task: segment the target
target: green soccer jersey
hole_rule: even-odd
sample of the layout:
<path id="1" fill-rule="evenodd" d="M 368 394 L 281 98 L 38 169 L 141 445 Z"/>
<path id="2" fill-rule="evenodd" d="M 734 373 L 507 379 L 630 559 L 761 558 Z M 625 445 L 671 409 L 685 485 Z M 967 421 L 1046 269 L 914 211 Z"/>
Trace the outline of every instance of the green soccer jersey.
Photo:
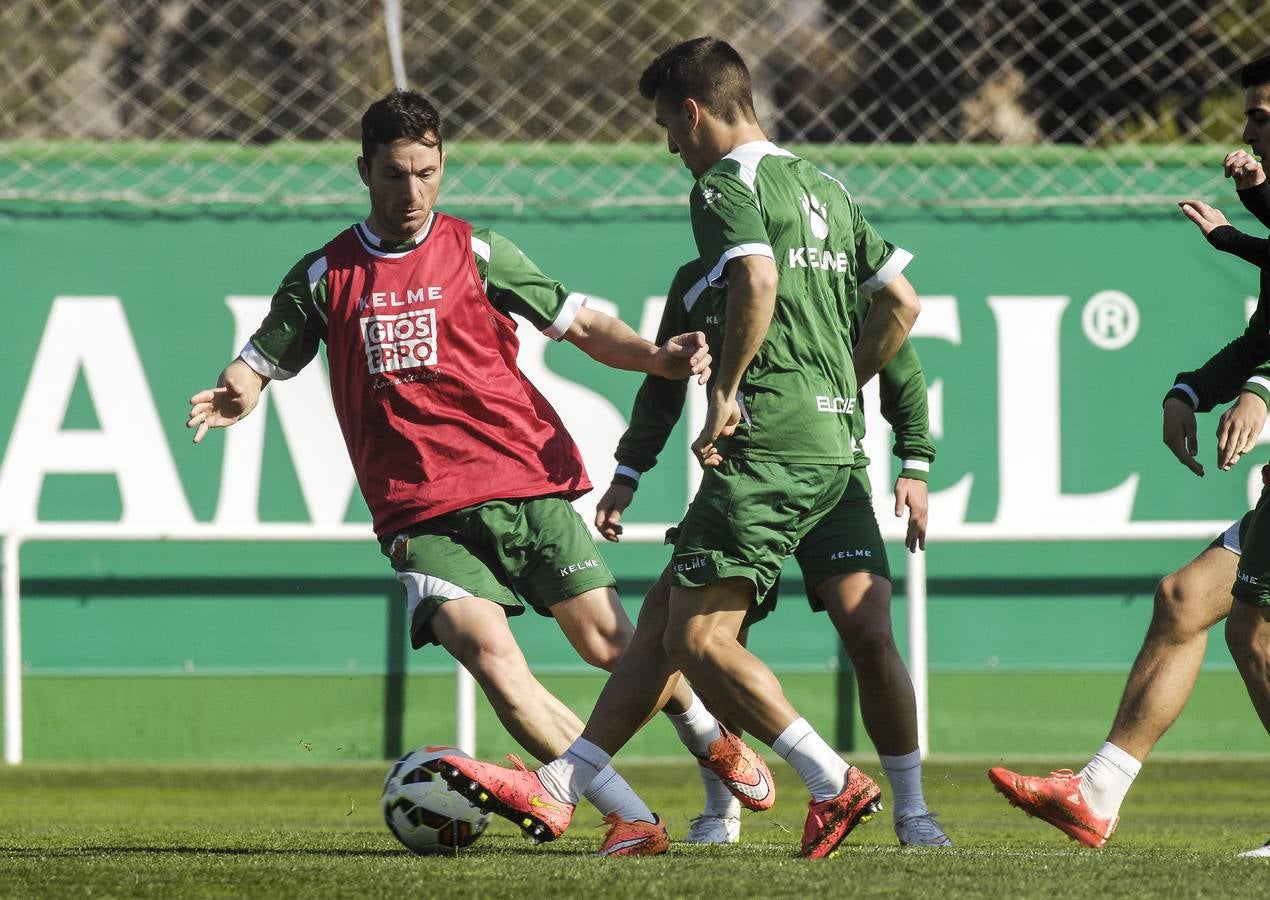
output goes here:
<path id="1" fill-rule="evenodd" d="M 325 246 L 302 257 L 284 277 L 271 302 L 270 311 L 241 354 L 244 360 L 260 373 L 278 381 L 292 377 L 313 359 L 325 338 L 328 307 Z M 556 341 L 565 333 L 586 298 L 570 291 L 546 275 L 511 242 L 498 233 L 485 229 L 472 229 L 472 255 L 490 301 L 499 311 L 520 315 Z M 400 259 L 427 240 L 431 219 L 419 239 L 399 244 L 386 244 L 376 237 L 365 222 L 352 226 L 370 255 L 386 259 Z"/>
<path id="2" fill-rule="evenodd" d="M 894 430 L 893 453 L 901 460 L 903 476 L 925 481 L 936 451 L 929 430 L 927 390 L 919 358 L 907 340 L 879 375 L 881 411 Z M 650 375 L 644 379 L 633 403 L 630 424 L 617 444 L 615 482 L 636 488 L 643 473 L 653 468 L 682 412 L 690 382 L 683 380 L 673 381 Z M 705 269 L 697 258 L 680 267 L 672 280 L 657 333 L 658 344 L 687 331 L 703 331 L 711 347 L 718 348 L 721 337 L 718 304 L 722 302 L 722 289 L 707 286 Z M 854 418 L 855 467 L 869 464 L 861 444 L 865 431 L 865 417 L 860 411 Z M 852 333 L 858 333 L 860 310 L 852 314 Z"/>
<path id="3" fill-rule="evenodd" d="M 689 197 L 693 231 L 709 285 L 723 285 L 729 260 L 753 254 L 773 258 L 779 276 L 775 308 L 767 335 L 744 374 L 738 399 L 744 418 L 734 437 L 724 445 L 724 453 L 768 460 L 844 465 L 853 463 L 852 417 L 857 390 L 850 350 L 857 336 L 849 325 L 860 295 L 890 282 L 912 256 L 884 241 L 868 223 L 842 184 L 791 153 L 763 140 L 738 147 L 700 176 Z"/>

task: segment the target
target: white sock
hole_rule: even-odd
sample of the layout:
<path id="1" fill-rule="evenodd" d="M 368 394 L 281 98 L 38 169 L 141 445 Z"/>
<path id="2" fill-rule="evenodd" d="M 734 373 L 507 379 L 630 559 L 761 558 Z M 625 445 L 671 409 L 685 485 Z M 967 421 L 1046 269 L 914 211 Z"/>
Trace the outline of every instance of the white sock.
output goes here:
<path id="1" fill-rule="evenodd" d="M 697 757 L 704 757 L 708 755 L 710 745 L 721 736 L 721 730 L 716 719 L 706 708 L 700 699 L 694 693 L 692 704 L 686 712 L 679 714 L 666 714 L 686 748 Z"/>
<path id="2" fill-rule="evenodd" d="M 714 772 L 704 766 L 698 766 L 705 790 L 705 804 L 702 815 L 739 818 L 741 806 L 739 801 Z"/>
<path id="3" fill-rule="evenodd" d="M 780 734 L 772 745 L 772 749 L 783 759 L 792 766 L 808 787 L 814 801 L 822 801 L 837 796 L 843 789 L 849 765 L 819 736 L 805 719 L 799 718 L 792 723 Z"/>
<path id="4" fill-rule="evenodd" d="M 614 814 L 627 821 L 639 821 L 652 822 L 657 818 L 654 814 L 624 779 L 608 764 L 596 777 L 583 794 L 604 815 Z"/>
<path id="5" fill-rule="evenodd" d="M 600 747 L 582 738 L 578 738 L 561 756 L 536 771 L 539 779 L 552 795 L 563 802 L 576 805 L 584 790 L 589 787 L 609 764 L 611 757 Z"/>
<path id="6" fill-rule="evenodd" d="M 1117 815 L 1124 798 L 1141 768 L 1141 762 L 1110 742 L 1106 742 L 1079 774 L 1083 776 L 1079 791 L 1092 811 L 1098 816 L 1109 817 Z"/>
<path id="7" fill-rule="evenodd" d="M 898 821 L 909 816 L 926 814 L 928 809 L 924 799 L 921 780 L 921 757 L 920 748 L 907 754 L 898 756 L 879 755 L 879 759 L 892 789 L 894 820 Z"/>

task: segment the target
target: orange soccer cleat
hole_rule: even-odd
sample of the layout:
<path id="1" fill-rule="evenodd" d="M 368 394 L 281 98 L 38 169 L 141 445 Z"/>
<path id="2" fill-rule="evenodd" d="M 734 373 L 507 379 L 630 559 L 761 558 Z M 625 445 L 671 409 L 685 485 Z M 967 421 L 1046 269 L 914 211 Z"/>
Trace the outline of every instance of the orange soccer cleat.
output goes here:
<path id="1" fill-rule="evenodd" d="M 1083 845 L 1095 848 L 1103 846 L 1113 833 L 1118 822 L 1118 816 L 1100 817 L 1092 812 L 1080 791 L 1083 776 L 1066 769 L 1053 772 L 1047 777 L 1021 775 L 1002 767 L 993 767 L 987 774 L 997 791 L 1006 797 L 1010 804 L 1024 811 L 1027 815 L 1038 818 L 1052 825 Z"/>
<path id="2" fill-rule="evenodd" d="M 604 816 L 604 823 L 610 826 L 599 852 L 600 856 L 653 856 L 667 852 L 669 845 L 668 833 L 660 818 L 655 816 L 653 822 L 625 820 L 614 814 Z"/>
<path id="3" fill-rule="evenodd" d="M 494 813 L 512 821 L 537 843 L 548 842 L 560 836 L 569 826 L 575 807 L 556 798 L 543 786 L 536 773 L 528 770 L 517 755 L 509 753 L 508 757 L 515 767 L 511 769 L 458 756 L 445 756 L 436 761 L 436 769 L 448 786 L 484 811 Z"/>
<path id="4" fill-rule="evenodd" d="M 775 799 L 775 785 L 770 771 L 765 761 L 739 737 L 719 723 L 721 736 L 710 744 L 707 756 L 699 761 L 718 776 L 729 790 L 746 808 L 756 811 L 763 811 L 771 808 Z"/>
<path id="5" fill-rule="evenodd" d="M 854 828 L 865 822 L 882 809 L 879 788 L 873 780 L 859 769 L 853 766 L 848 769 L 843 790 L 836 796 L 827 800 L 810 802 L 803 835 L 801 855 L 810 859 L 819 859 L 831 856 Z"/>

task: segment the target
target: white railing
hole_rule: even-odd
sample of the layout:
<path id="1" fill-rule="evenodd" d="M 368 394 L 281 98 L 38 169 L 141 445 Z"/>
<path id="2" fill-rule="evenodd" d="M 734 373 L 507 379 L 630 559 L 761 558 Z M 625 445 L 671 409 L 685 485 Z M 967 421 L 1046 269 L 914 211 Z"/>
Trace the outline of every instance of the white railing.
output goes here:
<path id="1" fill-rule="evenodd" d="M 36 541 L 171 541 L 194 542 L 244 541 L 297 542 L 322 541 L 366 541 L 373 538 L 368 527 L 352 525 L 326 527 L 310 525 L 263 524 L 237 530 L 211 524 L 180 527 L 134 526 L 106 523 L 60 523 L 36 525 L 11 532 L 5 537 L 2 558 L 3 699 L 4 759 L 8 765 L 23 761 L 21 674 L 20 590 L 20 552 L 23 544 Z M 1141 522 L 1109 527 L 1036 524 L 1027 529 L 989 524 L 964 524 L 937 529 L 930 540 L 940 543 L 976 543 L 1187 540 L 1214 537 L 1229 526 L 1230 521 Z M 905 553 L 908 624 L 908 664 L 916 697 L 920 748 L 924 758 L 929 751 L 929 718 L 926 616 L 927 581 L 925 555 Z M 471 675 L 456 663 L 456 744 L 466 752 L 475 755 L 475 686 Z M 661 543 L 668 524 L 625 524 L 623 538 L 632 543 Z M 884 536 L 891 541 L 903 539 L 901 528 L 884 528 Z"/>

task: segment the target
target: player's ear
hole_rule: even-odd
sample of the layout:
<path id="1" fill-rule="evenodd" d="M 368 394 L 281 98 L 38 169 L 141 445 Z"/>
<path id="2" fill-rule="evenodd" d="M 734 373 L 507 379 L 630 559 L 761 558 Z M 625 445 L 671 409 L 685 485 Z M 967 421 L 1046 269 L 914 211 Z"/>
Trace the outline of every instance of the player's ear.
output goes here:
<path id="1" fill-rule="evenodd" d="M 368 187 L 370 186 L 370 173 L 369 164 L 364 157 L 359 156 L 357 159 L 357 166 L 360 178 L 363 184 Z"/>
<path id="2" fill-rule="evenodd" d="M 694 129 L 700 124 L 703 113 L 703 108 L 694 98 L 685 98 L 682 109 L 687 123 L 691 129 Z"/>

